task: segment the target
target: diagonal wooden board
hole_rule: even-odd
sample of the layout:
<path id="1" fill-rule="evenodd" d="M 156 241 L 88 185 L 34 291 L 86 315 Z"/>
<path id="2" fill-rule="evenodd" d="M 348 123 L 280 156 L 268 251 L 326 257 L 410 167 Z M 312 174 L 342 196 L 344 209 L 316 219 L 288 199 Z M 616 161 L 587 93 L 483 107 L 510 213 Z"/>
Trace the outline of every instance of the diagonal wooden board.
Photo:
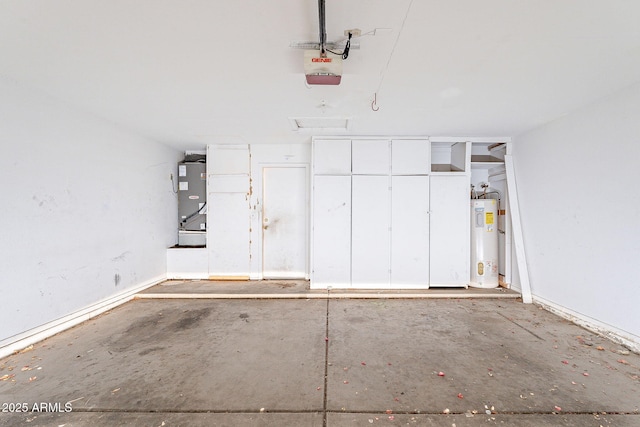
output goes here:
<path id="1" fill-rule="evenodd" d="M 515 176 L 512 155 L 505 155 L 505 163 L 507 179 L 507 187 L 508 191 L 513 233 L 517 261 L 521 284 L 521 290 L 523 302 L 528 304 L 532 303 L 532 298 L 529 279 L 528 267 L 527 267 L 522 229 L 520 218 L 519 206 Z"/>

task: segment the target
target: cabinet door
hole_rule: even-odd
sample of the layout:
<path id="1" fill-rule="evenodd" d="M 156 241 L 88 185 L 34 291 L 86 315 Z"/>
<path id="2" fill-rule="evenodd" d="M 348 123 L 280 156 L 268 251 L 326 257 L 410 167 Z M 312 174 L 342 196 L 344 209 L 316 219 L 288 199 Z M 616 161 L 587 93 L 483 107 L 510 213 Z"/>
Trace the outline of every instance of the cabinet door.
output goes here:
<path id="1" fill-rule="evenodd" d="M 351 270 L 350 262 L 351 252 L 351 176 L 315 176 L 313 186 L 313 233 L 311 286 L 315 288 L 325 288 L 329 286 L 340 287 L 346 287 L 350 286 Z"/>
<path id="2" fill-rule="evenodd" d="M 390 240 L 390 199 L 389 176 L 361 176 L 353 175 L 352 180 L 352 252 L 351 256 L 352 280 L 352 287 L 369 288 L 383 288 L 389 286 Z"/>
<path id="3" fill-rule="evenodd" d="M 392 176 L 391 245 L 391 288 L 427 288 L 429 283 L 429 176 Z"/>
<path id="4" fill-rule="evenodd" d="M 250 158 L 249 145 L 245 144 L 233 145 L 220 144 L 222 145 L 211 145 L 207 146 L 207 174 L 225 175 L 246 174 L 250 174 Z"/>
<path id="5" fill-rule="evenodd" d="M 313 174 L 330 175 L 347 175 L 351 173 L 351 140 L 314 140 L 313 145 Z"/>
<path id="6" fill-rule="evenodd" d="M 250 208 L 246 193 L 228 192 L 230 193 L 208 193 L 208 212 L 207 221 L 208 225 L 207 238 L 207 246 L 209 254 L 209 277 L 231 277 L 248 278 L 250 269 Z"/>
<path id="7" fill-rule="evenodd" d="M 469 205 L 470 201 L 469 190 L 469 176 L 430 176 L 430 286 L 467 286 L 469 282 L 470 244 Z"/>
<path id="8" fill-rule="evenodd" d="M 430 146 L 428 140 L 393 140 L 391 146 L 392 174 L 397 175 L 415 175 L 428 174 L 430 170 Z"/>
<path id="9" fill-rule="evenodd" d="M 390 149 L 388 140 L 352 140 L 352 170 L 353 174 L 377 175 L 388 175 L 390 167 Z"/>

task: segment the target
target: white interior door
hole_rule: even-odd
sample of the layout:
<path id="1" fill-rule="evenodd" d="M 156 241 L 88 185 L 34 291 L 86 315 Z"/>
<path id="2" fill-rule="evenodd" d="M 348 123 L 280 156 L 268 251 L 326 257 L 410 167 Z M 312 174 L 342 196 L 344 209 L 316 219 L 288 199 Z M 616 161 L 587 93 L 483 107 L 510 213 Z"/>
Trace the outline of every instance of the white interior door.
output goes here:
<path id="1" fill-rule="evenodd" d="M 307 246 L 307 171 L 305 166 L 299 167 L 263 167 L 263 210 L 262 214 L 263 258 L 263 278 L 304 278 L 306 274 Z"/>

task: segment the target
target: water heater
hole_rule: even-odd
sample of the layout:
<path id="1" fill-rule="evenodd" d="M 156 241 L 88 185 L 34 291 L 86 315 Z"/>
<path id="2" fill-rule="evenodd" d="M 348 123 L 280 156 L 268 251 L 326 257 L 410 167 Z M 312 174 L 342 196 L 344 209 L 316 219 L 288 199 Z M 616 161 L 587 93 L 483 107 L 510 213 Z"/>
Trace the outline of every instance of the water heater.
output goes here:
<path id="1" fill-rule="evenodd" d="M 498 260 L 499 256 L 498 235 L 498 201 L 494 199 L 471 199 L 471 277 L 470 286 L 482 288 L 496 288 L 499 284 Z"/>

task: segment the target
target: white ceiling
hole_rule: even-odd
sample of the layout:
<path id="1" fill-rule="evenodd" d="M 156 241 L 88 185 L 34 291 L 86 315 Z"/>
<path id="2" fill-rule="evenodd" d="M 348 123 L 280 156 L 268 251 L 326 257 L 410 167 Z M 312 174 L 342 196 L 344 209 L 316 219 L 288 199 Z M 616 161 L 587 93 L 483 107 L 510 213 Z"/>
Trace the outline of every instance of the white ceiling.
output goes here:
<path id="1" fill-rule="evenodd" d="M 367 34 L 353 41 L 360 45 L 343 64 L 344 75 L 340 86 L 306 86 L 303 71 L 303 51 L 289 47 L 291 42 L 318 41 L 318 0 L 1 0 L 0 5 L 0 77 L 32 87 L 135 132 L 182 149 L 199 149 L 207 143 L 270 143 L 306 140 L 309 136 L 292 131 L 289 117 L 351 117 L 349 133 L 361 135 L 467 135 L 482 136 L 515 135 L 547 122 L 640 80 L 640 0 L 326 0 L 327 40 L 341 40 L 345 29 L 358 28 Z M 378 112 L 370 107 L 376 93 Z"/>

